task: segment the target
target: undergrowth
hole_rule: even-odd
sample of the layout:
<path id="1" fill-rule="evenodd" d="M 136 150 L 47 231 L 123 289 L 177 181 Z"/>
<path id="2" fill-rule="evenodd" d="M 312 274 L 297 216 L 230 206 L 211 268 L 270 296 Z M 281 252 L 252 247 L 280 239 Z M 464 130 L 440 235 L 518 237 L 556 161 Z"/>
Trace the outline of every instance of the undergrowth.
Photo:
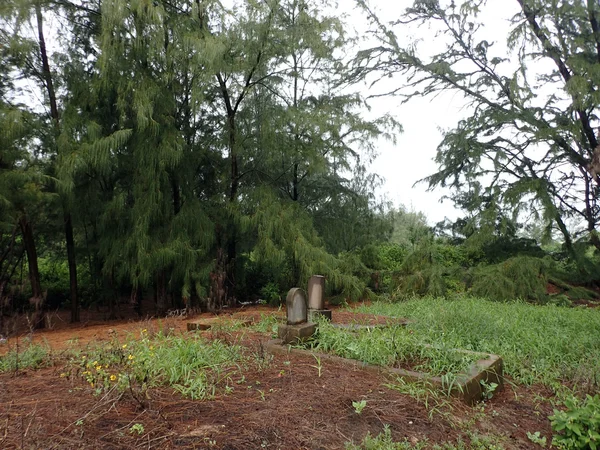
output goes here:
<path id="1" fill-rule="evenodd" d="M 440 450 L 501 450 L 505 447 L 498 443 L 496 438 L 492 437 L 482 436 L 476 433 L 469 433 L 470 444 L 466 444 L 461 440 L 455 443 L 430 444 L 427 439 L 419 441 L 415 439 L 411 440 L 405 438 L 403 441 L 394 441 L 389 427 L 385 426 L 383 432 L 376 436 L 372 436 L 368 433 L 360 444 L 357 445 L 351 442 L 346 444 L 346 450 L 421 450 L 425 449 Z"/>
<path id="2" fill-rule="evenodd" d="M 430 298 L 417 299 L 396 303 L 375 303 L 369 306 L 361 306 L 357 311 L 411 319 L 415 320 L 408 325 L 408 332 L 412 331 L 417 339 L 433 345 L 442 345 L 447 348 L 458 348 L 501 355 L 504 361 L 504 371 L 517 382 L 526 384 L 541 383 L 559 390 L 563 382 L 581 393 L 596 393 L 600 382 L 600 361 L 597 357 L 600 352 L 600 311 L 591 309 L 564 308 L 551 305 L 533 305 L 522 302 L 501 303 L 467 297 L 462 297 L 453 300 Z"/>
<path id="3" fill-rule="evenodd" d="M 142 394 L 149 388 L 159 386 L 170 386 L 183 395 L 195 399 L 205 399 L 213 397 L 219 387 L 231 390 L 231 377 L 237 370 L 237 363 L 242 359 L 241 346 L 229 345 L 219 340 L 207 341 L 198 336 L 167 336 L 159 333 L 150 338 L 146 330 L 142 330 L 141 335 L 138 339 L 131 338 L 126 343 L 122 344 L 115 340 L 105 345 L 93 347 L 74 355 L 62 376 L 67 377 L 81 377 L 99 394 L 110 389 L 121 391 L 128 390 L 136 395 Z"/>
<path id="4" fill-rule="evenodd" d="M 353 359 L 380 366 L 407 368 L 436 375 L 450 376 L 466 371 L 470 365 L 479 358 L 475 355 L 457 352 L 452 348 L 448 347 L 445 342 L 436 343 L 434 347 L 424 346 L 421 337 L 402 326 L 394 326 L 378 328 L 364 328 L 353 330 L 338 328 L 325 321 L 321 321 L 315 339 L 310 344 L 313 350 L 331 353 L 346 358 Z"/>
<path id="5" fill-rule="evenodd" d="M 5 355 L 0 357 L 0 373 L 25 369 L 36 369 L 47 366 L 51 363 L 50 358 L 50 351 L 48 345 L 29 344 L 20 348 L 14 348 Z"/>

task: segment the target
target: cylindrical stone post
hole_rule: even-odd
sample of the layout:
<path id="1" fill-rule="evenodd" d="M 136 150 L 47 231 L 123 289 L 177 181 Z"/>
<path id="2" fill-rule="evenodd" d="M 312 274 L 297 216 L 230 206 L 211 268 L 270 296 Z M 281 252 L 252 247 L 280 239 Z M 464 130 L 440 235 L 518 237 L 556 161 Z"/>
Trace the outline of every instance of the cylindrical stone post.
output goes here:
<path id="1" fill-rule="evenodd" d="M 325 309 L 324 299 L 325 277 L 320 275 L 314 275 L 309 279 L 308 286 L 308 308 L 312 310 L 321 310 Z"/>

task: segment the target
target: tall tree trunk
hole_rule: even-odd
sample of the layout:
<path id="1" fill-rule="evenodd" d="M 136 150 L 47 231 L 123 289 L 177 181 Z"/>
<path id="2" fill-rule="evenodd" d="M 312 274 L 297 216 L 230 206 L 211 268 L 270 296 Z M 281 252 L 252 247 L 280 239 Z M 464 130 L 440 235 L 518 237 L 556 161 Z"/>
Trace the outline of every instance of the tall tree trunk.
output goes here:
<path id="1" fill-rule="evenodd" d="M 55 125 L 57 136 L 60 131 L 60 119 L 55 91 L 51 74 L 43 29 L 43 18 L 40 1 L 38 0 L 35 4 L 37 22 L 40 56 L 42 63 L 42 77 L 48 96 L 50 104 L 50 113 Z M 71 322 L 79 322 L 80 318 L 79 311 L 79 303 L 77 291 L 77 271 L 74 240 L 73 235 L 72 218 L 67 206 L 63 201 L 63 214 L 70 283 L 71 311 Z"/>
<path id="2" fill-rule="evenodd" d="M 35 306 L 35 312 L 33 320 L 33 324 L 35 328 L 44 328 L 43 312 L 45 300 L 42 292 L 38 264 L 38 260 L 36 246 L 32 228 L 26 214 L 22 214 L 19 219 L 19 223 L 27 256 L 29 272 L 29 276 L 32 292 L 32 296 L 29 302 Z"/>
<path id="3" fill-rule="evenodd" d="M 166 284 L 166 275 L 165 271 L 161 271 L 157 274 L 156 281 L 156 303 L 157 315 L 162 316 L 166 314 L 167 310 L 167 302 L 168 300 Z"/>

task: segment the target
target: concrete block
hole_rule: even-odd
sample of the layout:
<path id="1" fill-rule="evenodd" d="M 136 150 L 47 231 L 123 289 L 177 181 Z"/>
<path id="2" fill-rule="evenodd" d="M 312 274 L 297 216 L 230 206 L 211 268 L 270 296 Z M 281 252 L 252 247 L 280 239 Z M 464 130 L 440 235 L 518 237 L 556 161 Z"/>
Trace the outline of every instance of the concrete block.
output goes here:
<path id="1" fill-rule="evenodd" d="M 302 323 L 304 324 L 293 325 L 283 324 L 278 326 L 278 336 L 281 341 L 283 345 L 298 343 L 306 340 L 310 338 L 315 333 L 316 329 L 316 324 L 312 323 Z"/>
<path id="2" fill-rule="evenodd" d="M 308 312 L 308 320 L 309 322 L 313 322 L 315 321 L 317 317 L 323 317 L 329 321 L 333 320 L 332 319 L 332 312 L 331 310 L 323 309 L 318 310 L 314 309 L 309 309 Z"/>

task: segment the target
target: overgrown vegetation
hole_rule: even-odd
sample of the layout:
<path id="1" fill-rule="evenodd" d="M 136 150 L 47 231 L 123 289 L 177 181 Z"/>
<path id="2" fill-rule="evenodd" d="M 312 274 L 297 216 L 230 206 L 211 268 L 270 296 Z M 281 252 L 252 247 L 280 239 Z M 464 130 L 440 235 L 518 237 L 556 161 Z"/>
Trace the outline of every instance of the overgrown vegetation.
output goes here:
<path id="1" fill-rule="evenodd" d="M 597 332 L 600 326 L 600 311 L 596 310 L 566 308 L 552 305 L 540 306 L 522 302 L 500 303 L 472 297 L 462 297 L 452 300 L 437 298 L 415 299 L 397 303 L 378 303 L 360 307 L 360 311 L 398 317 L 413 319 L 406 327 L 420 341 L 449 348 L 458 348 L 502 355 L 505 373 L 518 382 L 527 384 L 543 383 L 560 391 L 565 384 L 582 393 L 593 392 L 597 389 L 600 378 L 600 363 L 595 356 L 600 350 L 600 337 Z"/>
<path id="2" fill-rule="evenodd" d="M 16 344 L 15 347 L 4 355 L 0 356 L 0 373 L 13 371 L 17 372 L 23 369 L 37 369 L 51 364 L 50 356 L 51 356 L 49 347 L 45 345 L 21 343 L 22 344 Z"/>
<path id="3" fill-rule="evenodd" d="M 471 434 L 471 441 L 468 445 L 462 441 L 455 443 L 449 443 L 433 444 L 425 440 L 414 442 L 410 442 L 407 438 L 403 441 L 394 441 L 389 427 L 385 426 L 383 432 L 376 436 L 367 435 L 360 444 L 346 443 L 346 450 L 420 450 L 424 449 L 441 450 L 503 450 L 502 444 L 497 444 L 493 439 L 489 439 L 475 434 Z"/>
<path id="4" fill-rule="evenodd" d="M 446 342 L 437 342 L 435 346 L 426 346 L 420 336 L 402 326 L 395 326 L 349 330 L 345 328 L 339 328 L 325 322 L 320 322 L 318 331 L 310 347 L 316 351 L 332 353 L 339 356 L 381 366 L 406 368 L 428 373 L 437 376 L 452 377 L 452 374 L 464 373 L 471 364 L 477 360 L 476 356 L 453 351 L 453 348 L 447 346 Z"/>
<path id="5" fill-rule="evenodd" d="M 587 395 L 585 400 L 581 401 L 574 397 L 566 400 L 565 405 L 566 409 L 562 411 L 555 410 L 554 415 L 550 417 L 553 429 L 556 433 L 552 442 L 557 448 L 566 450 L 585 449 L 596 449 L 600 447 L 600 395 L 593 396 Z"/>
<path id="6" fill-rule="evenodd" d="M 129 339 L 122 343 L 114 340 L 105 345 L 94 346 L 73 356 L 62 376 L 66 377 L 83 378 L 98 394 L 111 390 L 119 392 L 128 391 L 143 401 L 147 389 L 158 386 L 166 386 L 171 387 L 184 396 L 199 400 L 212 398 L 218 390 L 226 391 L 234 385 L 231 376 L 237 372 L 242 359 L 241 348 L 236 345 L 229 345 L 218 340 L 209 341 L 197 335 L 169 336 L 160 332 L 152 336 L 144 329 L 138 339 Z"/>

